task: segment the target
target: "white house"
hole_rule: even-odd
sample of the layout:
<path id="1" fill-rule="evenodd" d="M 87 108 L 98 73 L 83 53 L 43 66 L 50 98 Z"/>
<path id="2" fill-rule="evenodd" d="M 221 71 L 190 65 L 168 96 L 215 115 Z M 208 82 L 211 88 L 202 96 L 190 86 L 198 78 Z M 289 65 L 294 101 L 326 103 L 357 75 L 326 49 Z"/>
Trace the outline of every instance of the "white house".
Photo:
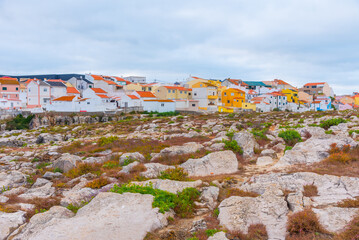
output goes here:
<path id="1" fill-rule="evenodd" d="M 198 111 L 199 103 L 199 101 L 197 100 L 190 99 L 188 100 L 175 100 L 176 110 L 181 111 Z"/>
<path id="2" fill-rule="evenodd" d="M 14 99 L 0 98 L 0 109 L 14 109 L 14 108 L 18 109 L 22 107 L 21 100 Z"/>
<path id="3" fill-rule="evenodd" d="M 32 80 L 28 83 L 27 88 L 27 107 L 30 108 L 40 108 L 45 105 L 51 102 L 51 90 L 50 85 L 42 81 L 38 80 Z"/>
<path id="4" fill-rule="evenodd" d="M 219 102 L 218 99 L 217 87 L 213 85 L 207 84 L 206 83 L 206 87 L 192 88 L 192 99 L 198 101 L 199 108 L 200 110 L 211 111 L 217 111 L 217 107 Z"/>
<path id="5" fill-rule="evenodd" d="M 67 82 L 69 83 L 77 89 L 82 93 L 86 89 L 94 87 L 94 83 L 89 80 L 90 79 L 82 78 L 81 76 L 79 77 L 74 77 L 70 78 Z"/>
<path id="6" fill-rule="evenodd" d="M 96 94 L 106 95 L 107 97 L 108 93 L 106 91 L 100 88 L 89 88 L 85 90 L 84 90 L 82 94 L 83 97 L 86 98 L 90 98 L 95 97 L 98 95 Z"/>
<path id="7" fill-rule="evenodd" d="M 120 107 L 124 108 L 133 107 L 139 107 L 143 104 L 141 104 L 141 99 L 138 97 L 134 95 L 122 95 L 121 98 Z"/>
<path id="8" fill-rule="evenodd" d="M 51 100 L 58 98 L 67 94 L 67 88 L 65 84 L 64 85 L 64 81 L 60 80 L 46 80 L 45 83 L 47 83 L 50 87 L 50 92 Z"/>
<path id="9" fill-rule="evenodd" d="M 119 85 L 113 81 L 109 80 L 96 80 L 94 83 L 94 88 L 100 88 L 107 92 L 109 96 L 120 96 L 124 94 L 123 86 Z"/>
<path id="10" fill-rule="evenodd" d="M 158 100 L 144 100 L 143 103 L 143 110 L 149 112 L 174 112 L 176 109 L 176 103 L 172 100 L 162 100 L 156 99 Z"/>
<path id="11" fill-rule="evenodd" d="M 46 111 L 63 112 L 79 112 L 77 100 L 80 99 L 76 96 L 63 96 L 53 100 L 45 106 Z"/>

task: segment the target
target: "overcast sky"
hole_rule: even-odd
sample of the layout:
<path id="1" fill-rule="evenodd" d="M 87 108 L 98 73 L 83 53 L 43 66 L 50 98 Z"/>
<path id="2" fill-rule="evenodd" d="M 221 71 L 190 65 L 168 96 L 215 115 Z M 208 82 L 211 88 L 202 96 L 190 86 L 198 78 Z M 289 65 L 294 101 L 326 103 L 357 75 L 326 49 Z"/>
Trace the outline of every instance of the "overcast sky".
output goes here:
<path id="1" fill-rule="evenodd" d="M 224 79 L 228 77 L 246 80 L 272 80 L 277 77 L 300 87 L 306 82 L 326 81 L 333 85 L 336 93 L 341 94 L 359 90 L 359 1 L 353 0 L 184 0 L 34 0 L 0 0 L 0 74 L 80 73 L 95 73 L 120 76 L 137 75 L 146 76 L 149 81 L 155 79 L 166 82 L 182 81 L 190 75 L 206 78 Z"/>

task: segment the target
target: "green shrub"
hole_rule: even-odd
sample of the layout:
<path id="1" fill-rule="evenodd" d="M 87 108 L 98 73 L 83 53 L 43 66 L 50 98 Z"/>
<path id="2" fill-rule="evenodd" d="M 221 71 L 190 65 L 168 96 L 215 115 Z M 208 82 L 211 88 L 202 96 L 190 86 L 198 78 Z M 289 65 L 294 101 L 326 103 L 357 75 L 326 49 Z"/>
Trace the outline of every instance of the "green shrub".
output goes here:
<path id="1" fill-rule="evenodd" d="M 349 135 L 352 135 L 354 133 L 359 134 L 359 130 L 349 130 Z"/>
<path id="2" fill-rule="evenodd" d="M 325 134 L 331 135 L 329 134 L 333 134 L 333 130 L 327 130 L 326 129 Z"/>
<path id="3" fill-rule="evenodd" d="M 124 161 L 122 165 L 122 166 L 126 166 L 130 164 L 131 162 L 132 164 L 135 160 L 130 157 L 127 156 Z"/>
<path id="4" fill-rule="evenodd" d="M 208 237 L 210 237 L 217 233 L 218 232 L 220 232 L 220 230 L 216 229 L 209 229 L 205 230 L 205 232 Z"/>
<path id="5" fill-rule="evenodd" d="M 266 140 L 268 139 L 266 135 L 267 131 L 267 129 L 254 129 L 250 132 L 257 138 Z"/>
<path id="6" fill-rule="evenodd" d="M 38 169 L 42 169 L 46 167 L 47 166 L 51 165 L 52 164 L 47 162 L 44 162 L 37 164 L 36 168 Z"/>
<path id="7" fill-rule="evenodd" d="M 184 169 L 179 167 L 175 167 L 177 168 L 171 169 L 172 168 L 167 169 L 164 171 L 162 171 L 160 176 L 158 177 L 161 179 L 166 179 L 180 181 L 187 181 L 188 179 L 188 173 L 184 171 Z"/>
<path id="8" fill-rule="evenodd" d="M 6 123 L 6 130 L 14 130 L 29 129 L 29 125 L 34 116 L 35 115 L 29 115 L 29 116 L 25 118 L 22 114 L 20 114 L 15 117 L 15 118 L 11 120 Z"/>
<path id="9" fill-rule="evenodd" d="M 320 127 L 326 129 L 326 130 L 330 128 L 331 126 L 335 126 L 340 124 L 341 123 L 346 123 L 347 121 L 342 118 L 334 118 L 332 119 L 331 119 L 324 121 L 320 124 Z"/>
<path id="10" fill-rule="evenodd" d="M 58 173 L 63 173 L 63 171 L 59 168 L 58 167 L 54 169 L 53 172 L 55 173 L 60 172 Z"/>
<path id="11" fill-rule="evenodd" d="M 297 142 L 301 142 L 302 141 L 301 136 L 296 130 L 287 130 L 279 133 L 278 136 L 282 138 L 286 143 L 286 144 L 290 146 L 294 146 Z"/>
<path id="12" fill-rule="evenodd" d="M 284 152 L 288 151 L 286 150 L 290 150 L 294 147 L 290 146 L 285 146 Z"/>
<path id="13" fill-rule="evenodd" d="M 243 154 L 243 150 L 242 149 L 238 144 L 236 140 L 223 140 L 223 142 L 225 145 L 224 149 L 225 148 L 227 150 L 232 150 L 234 152 L 241 154 Z"/>
<path id="14" fill-rule="evenodd" d="M 102 146 L 113 143 L 113 142 L 118 140 L 118 137 L 116 136 L 111 136 L 109 137 L 101 137 L 98 141 L 98 145 L 101 146 Z"/>
<path id="15" fill-rule="evenodd" d="M 234 131 L 228 131 L 226 134 L 226 136 L 230 138 L 231 140 L 234 136 Z"/>
<path id="16" fill-rule="evenodd" d="M 153 207 L 158 207 L 160 212 L 163 213 L 172 209 L 181 217 L 188 217 L 193 215 L 194 207 L 194 203 L 198 198 L 200 194 L 198 190 L 194 188 L 187 188 L 180 192 L 176 194 L 165 191 L 158 189 L 154 189 L 152 186 L 152 182 L 148 185 L 144 186 L 140 186 L 131 184 L 123 185 L 120 187 L 116 184 L 111 190 L 111 192 L 119 193 L 121 194 L 127 192 L 145 194 L 149 194 L 154 196 L 154 200 L 152 204 Z"/>

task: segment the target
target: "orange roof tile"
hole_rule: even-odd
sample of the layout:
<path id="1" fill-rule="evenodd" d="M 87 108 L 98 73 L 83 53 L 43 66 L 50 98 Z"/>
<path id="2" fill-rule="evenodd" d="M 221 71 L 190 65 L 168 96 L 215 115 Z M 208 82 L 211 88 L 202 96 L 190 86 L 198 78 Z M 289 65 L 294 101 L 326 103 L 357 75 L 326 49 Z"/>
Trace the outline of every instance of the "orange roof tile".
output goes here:
<path id="1" fill-rule="evenodd" d="M 174 86 L 163 86 L 168 89 L 173 89 L 183 91 L 191 91 L 187 88 Z"/>
<path id="2" fill-rule="evenodd" d="M 13 78 L 0 78 L 0 82 L 1 84 L 14 85 L 19 85 L 19 83 L 15 77 L 15 79 Z"/>
<path id="3" fill-rule="evenodd" d="M 104 80 L 104 78 L 102 76 L 98 75 L 91 75 L 94 79 L 95 80 Z"/>
<path id="4" fill-rule="evenodd" d="M 103 98 L 110 98 L 108 96 L 101 94 L 96 94 L 98 97 Z"/>
<path id="5" fill-rule="evenodd" d="M 138 95 L 142 98 L 156 98 L 156 96 L 151 92 L 141 91 L 137 91 Z"/>
<path id="6" fill-rule="evenodd" d="M 67 87 L 67 93 L 77 94 L 81 94 L 80 93 L 75 87 Z"/>
<path id="7" fill-rule="evenodd" d="M 139 99 L 137 96 L 133 95 L 126 95 L 132 99 Z"/>
<path id="8" fill-rule="evenodd" d="M 105 82 L 110 85 L 118 85 L 116 83 L 110 80 L 102 80 Z"/>
<path id="9" fill-rule="evenodd" d="M 114 78 L 118 81 L 126 82 L 126 84 L 130 84 L 131 82 L 119 77 L 114 76 L 113 78 Z"/>
<path id="10" fill-rule="evenodd" d="M 107 93 L 107 92 L 100 88 L 89 88 L 92 90 L 96 93 Z"/>
<path id="11" fill-rule="evenodd" d="M 71 101 L 77 96 L 64 96 L 57 98 L 52 101 Z"/>
<path id="12" fill-rule="evenodd" d="M 143 100 L 146 101 L 159 102 L 175 102 L 172 100 L 163 100 L 155 99 L 153 100 Z"/>
<path id="13" fill-rule="evenodd" d="M 317 83 L 308 83 L 303 86 L 311 86 L 322 85 L 326 83 L 324 82 L 321 82 Z"/>
<path id="14" fill-rule="evenodd" d="M 280 85 L 291 85 L 286 82 L 282 80 L 278 79 L 274 79 L 274 83 L 275 82 Z"/>

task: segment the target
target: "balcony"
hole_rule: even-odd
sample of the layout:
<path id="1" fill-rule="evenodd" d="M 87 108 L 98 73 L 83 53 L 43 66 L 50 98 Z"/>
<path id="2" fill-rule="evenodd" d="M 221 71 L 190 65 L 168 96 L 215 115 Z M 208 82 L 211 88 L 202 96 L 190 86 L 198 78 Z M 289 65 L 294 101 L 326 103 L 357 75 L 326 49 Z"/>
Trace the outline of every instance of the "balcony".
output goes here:
<path id="1" fill-rule="evenodd" d="M 216 95 L 208 95 L 208 99 L 217 99 L 219 97 Z"/>

